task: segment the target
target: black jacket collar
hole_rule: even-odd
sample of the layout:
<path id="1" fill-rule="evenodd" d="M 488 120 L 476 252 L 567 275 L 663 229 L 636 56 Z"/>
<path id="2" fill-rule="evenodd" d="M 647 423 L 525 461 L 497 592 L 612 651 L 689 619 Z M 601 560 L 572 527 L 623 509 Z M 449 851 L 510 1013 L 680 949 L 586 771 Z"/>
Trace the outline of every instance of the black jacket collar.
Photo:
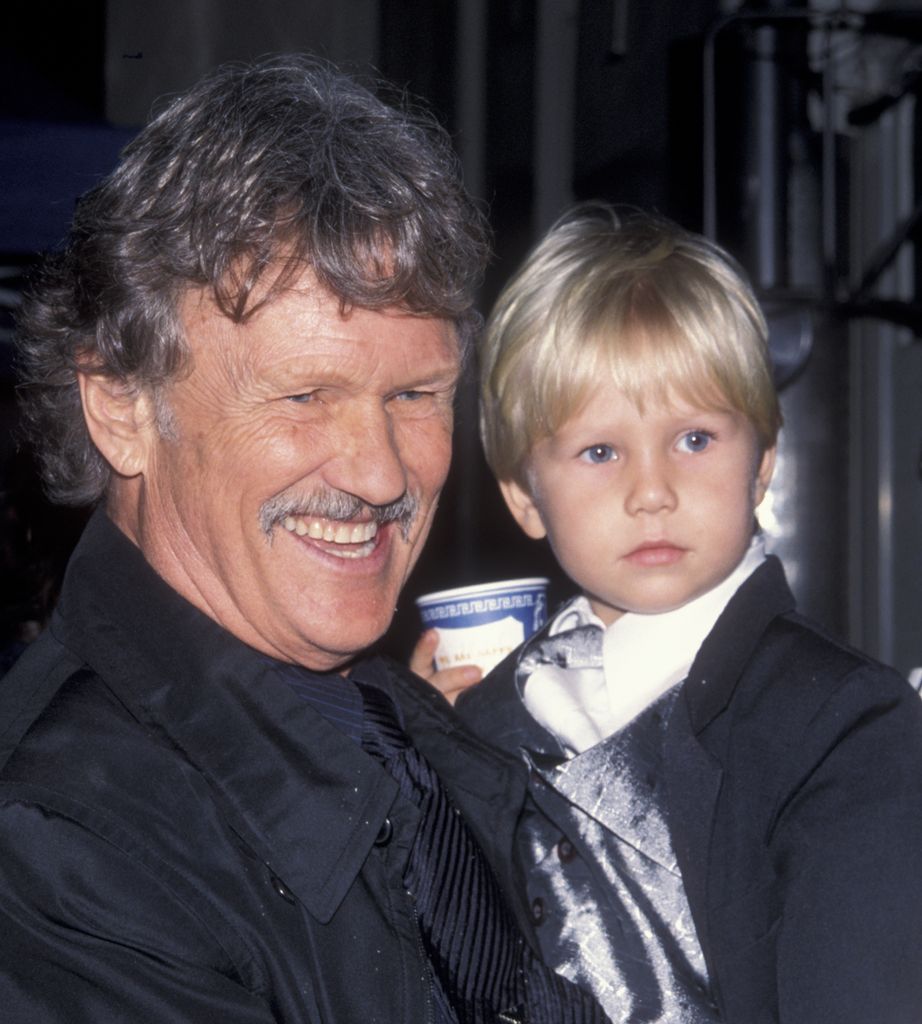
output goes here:
<path id="1" fill-rule="evenodd" d="M 140 551 L 100 510 L 92 518 L 72 558 L 49 634 L 24 655 L 34 665 L 48 663 L 53 669 L 13 707 L 0 709 L 0 755 L 14 744 L 69 672 L 86 663 L 143 727 L 177 749 L 204 775 L 235 829 L 318 920 L 328 921 L 360 871 L 398 792 L 396 782 L 372 759 L 293 691 L 277 665 L 230 634 L 183 599 L 148 564 Z M 408 735 L 434 766 L 488 854 L 508 896 L 515 893 L 512 859 L 513 827 L 526 783 L 521 764 L 470 733 L 438 692 L 397 664 L 376 657 L 366 668 L 382 681 L 399 705 Z M 525 920 L 523 906 L 515 906 L 521 920 Z"/>
<path id="2" fill-rule="evenodd" d="M 722 712 L 731 699 L 736 684 L 770 623 L 779 616 L 794 611 L 795 601 L 787 583 L 781 563 L 775 556 L 769 556 L 744 582 L 733 596 L 713 629 L 704 641 L 692 665 L 683 690 L 693 731 L 699 733 Z"/>
<path id="3" fill-rule="evenodd" d="M 155 573 L 136 546 L 101 512 L 95 513 L 68 567 L 59 608 L 50 627 L 57 640 L 91 667 L 144 727 L 176 746 L 208 780 L 236 828 L 319 920 L 329 919 L 359 871 L 393 801 L 397 784 L 351 741 L 293 693 L 273 664 L 189 604 Z"/>

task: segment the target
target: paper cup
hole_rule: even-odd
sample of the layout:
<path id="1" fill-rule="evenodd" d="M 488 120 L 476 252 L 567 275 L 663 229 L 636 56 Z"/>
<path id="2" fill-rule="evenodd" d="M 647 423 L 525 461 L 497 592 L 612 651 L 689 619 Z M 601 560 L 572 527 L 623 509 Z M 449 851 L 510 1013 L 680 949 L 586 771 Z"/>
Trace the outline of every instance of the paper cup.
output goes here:
<path id="1" fill-rule="evenodd" d="M 473 663 L 486 673 L 544 624 L 547 614 L 547 578 L 528 578 L 503 581 L 459 588 L 422 595 L 416 601 L 424 626 L 438 629 L 440 639 L 435 655 L 436 668 L 440 670 Z"/>

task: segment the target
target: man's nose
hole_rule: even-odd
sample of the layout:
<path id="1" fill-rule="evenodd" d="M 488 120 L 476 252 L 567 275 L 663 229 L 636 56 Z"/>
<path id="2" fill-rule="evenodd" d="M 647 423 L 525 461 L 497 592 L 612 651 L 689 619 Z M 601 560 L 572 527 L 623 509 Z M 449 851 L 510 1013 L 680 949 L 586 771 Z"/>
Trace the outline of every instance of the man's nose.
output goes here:
<path id="1" fill-rule="evenodd" d="M 626 509 L 631 516 L 643 513 L 651 514 L 659 512 L 673 510 L 677 504 L 677 495 L 670 472 L 667 458 L 659 454 L 646 453 L 634 459 L 629 471 L 629 482 L 626 497 Z"/>
<path id="2" fill-rule="evenodd" d="M 327 466 L 326 481 L 332 487 L 349 493 L 369 504 L 383 505 L 401 498 L 406 491 L 408 482 L 406 469 L 391 418 L 385 406 L 370 402 L 342 413 L 337 424 L 337 453 Z"/>

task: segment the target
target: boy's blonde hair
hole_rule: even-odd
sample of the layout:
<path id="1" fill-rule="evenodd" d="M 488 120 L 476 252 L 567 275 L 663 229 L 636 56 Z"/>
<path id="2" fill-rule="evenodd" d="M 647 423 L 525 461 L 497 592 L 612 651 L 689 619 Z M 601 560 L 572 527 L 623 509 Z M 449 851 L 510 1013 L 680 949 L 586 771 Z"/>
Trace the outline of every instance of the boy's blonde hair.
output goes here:
<path id="1" fill-rule="evenodd" d="M 636 213 L 623 220 L 607 205 L 576 208 L 555 224 L 502 292 L 488 320 L 481 355 L 481 428 L 487 459 L 497 478 L 525 483 L 526 458 L 536 442 L 551 435 L 580 410 L 601 378 L 611 379 L 642 412 L 645 402 L 680 397 L 707 406 L 738 410 L 753 424 L 762 451 L 774 446 L 782 421 L 769 360 L 765 319 L 744 274 L 733 259 L 715 244 L 662 218 Z"/>

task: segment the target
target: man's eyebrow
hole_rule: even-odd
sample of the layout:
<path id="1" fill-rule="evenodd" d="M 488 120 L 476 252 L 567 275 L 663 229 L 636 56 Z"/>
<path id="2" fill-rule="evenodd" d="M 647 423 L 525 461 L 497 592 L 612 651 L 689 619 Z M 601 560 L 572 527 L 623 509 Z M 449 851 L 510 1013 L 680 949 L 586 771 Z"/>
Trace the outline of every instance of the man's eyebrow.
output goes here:
<path id="1" fill-rule="evenodd" d="M 460 369 L 453 367 L 446 366 L 442 367 L 434 368 L 429 372 L 423 372 L 406 378 L 411 385 L 415 382 L 421 384 L 439 384 L 454 385 L 460 378 Z"/>

